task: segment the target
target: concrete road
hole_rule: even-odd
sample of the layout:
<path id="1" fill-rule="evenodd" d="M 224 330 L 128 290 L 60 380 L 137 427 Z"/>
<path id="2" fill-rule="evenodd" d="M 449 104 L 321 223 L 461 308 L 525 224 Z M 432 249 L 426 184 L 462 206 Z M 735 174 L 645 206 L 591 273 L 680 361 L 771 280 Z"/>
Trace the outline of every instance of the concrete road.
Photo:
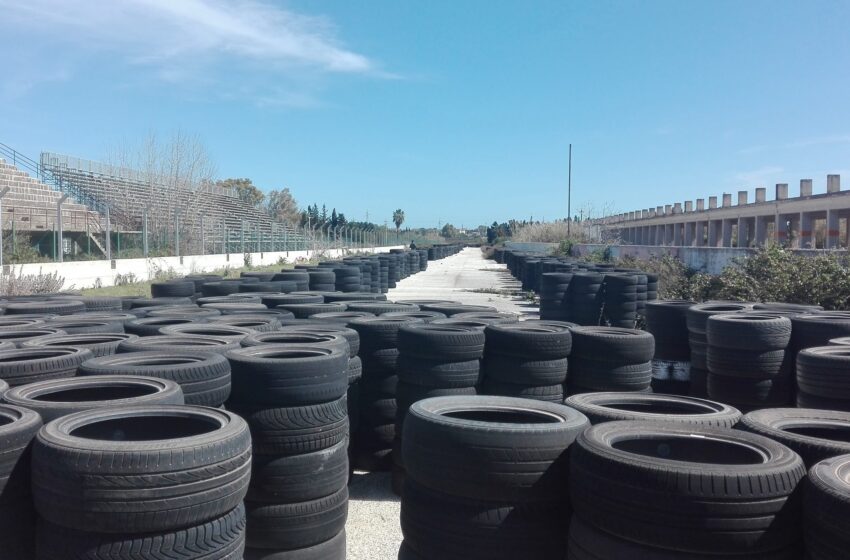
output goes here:
<path id="1" fill-rule="evenodd" d="M 538 317 L 537 306 L 516 294 L 520 289 L 520 284 L 507 272 L 506 267 L 484 259 L 479 249 L 467 248 L 457 254 L 438 261 L 430 262 L 427 270 L 402 280 L 388 295 L 390 301 L 409 299 L 433 299 L 457 301 L 465 304 L 493 306 L 500 311 L 516 313 L 523 319 L 534 319 Z M 390 473 L 356 473 L 349 487 L 350 497 L 347 527 L 347 559 L 352 560 L 395 560 L 402 538 L 399 522 L 400 504 L 398 497 L 390 491 Z"/>

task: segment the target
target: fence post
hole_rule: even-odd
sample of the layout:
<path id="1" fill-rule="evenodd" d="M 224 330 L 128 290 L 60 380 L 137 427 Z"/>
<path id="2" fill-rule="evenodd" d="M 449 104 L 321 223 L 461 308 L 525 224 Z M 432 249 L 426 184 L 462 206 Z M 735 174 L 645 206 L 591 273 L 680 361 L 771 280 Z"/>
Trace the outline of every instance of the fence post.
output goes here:
<path id="1" fill-rule="evenodd" d="M 180 248 L 179 243 L 180 245 L 179 228 L 179 218 L 178 209 L 175 208 L 174 217 L 175 241 L 175 256 L 180 256 Z"/>
<path id="2" fill-rule="evenodd" d="M 3 241 L 2 218 L 2 198 L 10 191 L 10 187 L 4 187 L 0 193 L 0 269 L 3 265 Z M 14 214 L 13 216 L 13 228 L 14 226 Z"/>
<path id="3" fill-rule="evenodd" d="M 106 254 L 107 260 L 112 261 L 111 240 L 111 231 L 110 214 L 110 210 L 107 205 L 105 213 L 106 217 L 106 230 L 105 234 L 106 250 Z"/>
<path id="4" fill-rule="evenodd" d="M 205 238 L 204 219 L 202 214 L 200 217 L 200 229 L 201 249 L 200 254 L 205 256 Z"/>
<path id="5" fill-rule="evenodd" d="M 148 228 L 148 212 L 146 208 L 143 213 L 143 256 L 147 259 L 149 255 Z"/>
<path id="6" fill-rule="evenodd" d="M 245 225 L 244 218 L 241 222 L 241 250 L 244 256 L 245 250 Z"/>

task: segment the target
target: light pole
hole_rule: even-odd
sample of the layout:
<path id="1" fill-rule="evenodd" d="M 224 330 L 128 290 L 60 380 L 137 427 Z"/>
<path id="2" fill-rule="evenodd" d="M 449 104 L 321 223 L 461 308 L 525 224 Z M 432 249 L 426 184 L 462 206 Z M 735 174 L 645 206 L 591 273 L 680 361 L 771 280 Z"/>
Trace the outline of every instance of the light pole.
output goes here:
<path id="1" fill-rule="evenodd" d="M 62 210 L 62 204 L 66 201 L 69 196 L 68 194 L 64 194 L 57 202 L 57 238 L 55 242 L 58 244 L 57 248 L 57 256 L 58 262 L 62 263 L 64 259 L 63 250 L 63 245 L 62 241 L 63 235 Z"/>
<path id="2" fill-rule="evenodd" d="M 3 265 L 3 242 L 2 219 L 2 198 L 10 191 L 10 187 L 4 187 L 0 193 L 0 267 L 4 266 Z"/>

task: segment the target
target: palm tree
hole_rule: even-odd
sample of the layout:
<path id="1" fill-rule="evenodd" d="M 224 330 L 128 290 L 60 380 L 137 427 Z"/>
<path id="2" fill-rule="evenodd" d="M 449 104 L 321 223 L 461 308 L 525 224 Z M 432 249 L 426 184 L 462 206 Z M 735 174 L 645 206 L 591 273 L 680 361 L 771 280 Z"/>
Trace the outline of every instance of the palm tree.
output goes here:
<path id="1" fill-rule="evenodd" d="M 399 230 L 405 219 L 405 212 L 401 209 L 397 209 L 393 212 L 392 219 L 396 227 L 397 236 L 398 236 Z"/>

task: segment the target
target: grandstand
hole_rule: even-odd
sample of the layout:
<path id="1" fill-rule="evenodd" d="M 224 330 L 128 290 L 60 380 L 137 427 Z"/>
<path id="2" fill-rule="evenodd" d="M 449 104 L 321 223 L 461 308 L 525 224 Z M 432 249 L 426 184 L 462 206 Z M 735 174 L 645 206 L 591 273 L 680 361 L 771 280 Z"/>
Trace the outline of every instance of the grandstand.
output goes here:
<path id="1" fill-rule="evenodd" d="M 296 250 L 306 248 L 307 240 L 297 229 L 274 220 L 266 213 L 241 201 L 230 191 L 211 184 L 180 186 L 167 185 L 139 171 L 44 151 L 37 163 L 0 142 L 0 176 L 0 190 L 9 186 L 9 191 L 2 199 L 0 230 L 42 232 L 52 245 L 58 225 L 57 206 L 64 193 L 69 198 L 62 203 L 63 254 L 75 254 L 85 249 L 105 255 L 114 244 L 147 249 L 149 241 L 160 248 L 160 252 L 177 250 L 181 254 L 220 252 Z"/>

